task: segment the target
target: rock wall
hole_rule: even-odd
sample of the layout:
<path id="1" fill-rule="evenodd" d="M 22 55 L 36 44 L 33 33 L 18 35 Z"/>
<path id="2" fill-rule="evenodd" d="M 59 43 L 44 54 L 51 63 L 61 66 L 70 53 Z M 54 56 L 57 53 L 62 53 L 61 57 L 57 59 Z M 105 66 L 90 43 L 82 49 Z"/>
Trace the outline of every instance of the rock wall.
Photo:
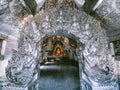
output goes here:
<path id="1" fill-rule="evenodd" d="M 107 85 L 109 86 L 110 85 L 114 87 L 115 84 L 116 86 L 117 80 L 116 64 L 109 48 L 108 49 L 108 44 L 106 35 L 104 29 L 100 27 L 100 22 L 99 22 L 90 16 L 85 13 L 81 10 L 78 11 L 77 9 L 72 10 L 71 8 L 67 8 L 61 9 L 62 5 L 57 8 L 48 9 L 47 11 L 39 12 L 35 17 L 35 21 L 38 29 L 43 36 L 41 37 L 43 37 L 52 33 L 55 33 L 59 31 L 60 30 L 65 30 L 67 34 L 73 33 L 72 34 L 79 38 L 79 42 L 83 43 L 84 44 L 84 48 L 80 49 L 82 48 L 79 49 L 78 57 L 80 61 L 80 78 L 81 76 L 83 80 L 81 80 L 81 81 L 85 80 L 91 87 L 92 89 L 92 85 L 94 86 L 103 85 L 103 87 Z M 81 89 L 86 90 L 90 90 L 90 87 L 87 89 L 87 86 L 85 89 L 82 85 L 83 88 Z M 83 72 L 83 76 L 82 74 Z M 83 83 L 82 81 L 81 83 Z M 68 16 L 70 17 L 67 17 Z M 117 89 L 117 86 L 116 87 Z"/>
<path id="2" fill-rule="evenodd" d="M 108 44 L 105 32 L 104 31 L 100 26 L 100 23 L 92 17 L 88 15 L 80 9 L 73 8 L 67 7 L 63 4 L 60 4 L 53 8 L 42 11 L 44 10 L 42 10 L 33 17 L 30 15 L 26 17 L 22 20 L 21 25 L 19 25 L 21 29 L 20 36 L 18 43 L 18 51 L 13 51 L 13 55 L 8 64 L 7 70 L 6 71 L 6 75 L 9 80 L 10 81 L 16 84 L 23 85 L 27 85 L 36 78 L 35 77 L 37 74 L 37 70 L 39 70 L 37 67 L 39 60 L 41 56 L 41 48 L 39 44 L 45 36 L 49 36 L 51 34 L 61 33 L 63 31 L 69 36 L 69 34 L 72 34 L 79 39 L 77 40 L 82 43 L 85 46 L 81 49 L 80 47 L 78 53 L 80 72 L 79 70 L 80 75 L 81 87 L 84 90 L 91 90 L 93 86 L 99 87 L 100 85 L 103 86 L 109 86 L 109 85 L 113 86 L 117 84 L 116 65 L 114 59 L 115 58 L 112 58 L 110 50 L 108 48 Z M 86 87 L 83 86 L 86 84 Z M 118 89 L 113 89 L 116 90 Z"/>
<path id="3" fill-rule="evenodd" d="M 120 1 L 118 0 L 103 0 L 103 1 L 100 6 L 96 9 L 96 12 L 98 15 L 99 16 L 103 19 L 105 19 L 105 23 L 102 23 L 102 27 L 103 25 L 107 30 L 107 35 L 110 36 L 117 35 L 119 32 L 120 34 L 119 30 L 120 32 L 119 27 L 120 29 L 119 23 L 120 25 L 120 18 L 119 20 L 120 14 Z"/>

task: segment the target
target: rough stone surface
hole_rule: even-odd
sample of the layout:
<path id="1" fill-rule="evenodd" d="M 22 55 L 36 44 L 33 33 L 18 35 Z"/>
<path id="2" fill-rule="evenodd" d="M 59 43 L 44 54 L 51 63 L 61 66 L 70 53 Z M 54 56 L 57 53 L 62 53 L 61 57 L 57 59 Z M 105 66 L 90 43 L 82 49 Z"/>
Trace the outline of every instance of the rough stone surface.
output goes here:
<path id="1" fill-rule="evenodd" d="M 33 17 L 31 16 L 24 17 L 20 24 L 18 25 L 21 31 L 20 32 L 20 37 L 18 43 L 18 51 L 13 51 L 13 53 L 12 57 L 9 61 L 8 66 L 6 70 L 6 75 L 9 81 L 20 85 L 27 85 L 36 78 L 35 75 L 37 75 L 37 70 L 38 59 L 41 58 L 41 52 L 40 54 L 41 48 L 38 42 L 41 42 L 43 37 L 56 34 L 56 33 L 59 34 L 63 31 L 65 31 L 69 38 L 69 34 L 71 34 L 78 38 L 78 41 L 82 43 L 84 46 L 84 48 L 79 48 L 78 56 L 79 60 L 79 67 L 80 71 L 79 72 L 81 79 L 80 78 L 82 89 L 85 90 L 94 90 L 93 87 L 95 87 L 99 88 L 99 86 L 109 86 L 109 88 L 109 90 L 113 90 L 113 87 L 111 88 L 110 86 L 115 86 L 114 90 L 118 90 L 117 83 L 116 64 L 114 59 L 108 47 L 108 44 L 105 32 L 104 31 L 100 26 L 100 23 L 92 17 L 83 12 L 81 9 L 66 7 L 64 5 L 60 4 L 53 8 L 42 11 L 42 10 Z M 16 13 L 15 15 L 19 14 L 19 12 L 14 12 Z M 17 21 L 17 19 L 14 20 Z"/>
<path id="2" fill-rule="evenodd" d="M 37 76 L 37 68 L 36 70 L 38 62 L 37 61 L 39 57 L 38 58 L 39 53 L 38 52 L 39 48 L 38 44 L 38 40 L 36 40 L 38 36 L 36 36 L 40 33 L 37 33 L 37 29 L 34 33 L 34 31 L 32 31 L 36 29 L 33 29 L 29 26 L 32 25 L 33 28 L 35 26 L 33 25 L 32 24 L 33 23 L 26 22 L 25 27 L 27 28 L 23 30 L 20 33 L 20 37 L 18 45 L 18 51 L 15 51 L 14 49 L 13 54 L 11 59 L 8 63 L 8 66 L 6 70 L 6 75 L 9 81 L 10 80 L 12 82 L 17 83 L 15 84 L 20 84 L 25 86 L 29 84 L 31 81 L 32 80 L 37 79 L 36 74 Z M 29 28 L 31 28 L 31 32 L 30 29 L 28 29 L 26 26 L 27 24 Z"/>
<path id="3" fill-rule="evenodd" d="M 109 30 L 107 32 L 108 36 L 117 35 L 115 34 L 120 33 L 119 31 L 120 25 L 119 27 L 120 21 L 120 17 L 119 19 L 120 15 L 120 6 L 119 8 L 120 4 L 120 1 L 118 0 L 104 0 L 101 4 L 97 9 L 96 11 L 100 17 L 104 18 L 106 23 L 107 24 L 103 23 L 104 25 L 103 26 L 107 29 Z"/>

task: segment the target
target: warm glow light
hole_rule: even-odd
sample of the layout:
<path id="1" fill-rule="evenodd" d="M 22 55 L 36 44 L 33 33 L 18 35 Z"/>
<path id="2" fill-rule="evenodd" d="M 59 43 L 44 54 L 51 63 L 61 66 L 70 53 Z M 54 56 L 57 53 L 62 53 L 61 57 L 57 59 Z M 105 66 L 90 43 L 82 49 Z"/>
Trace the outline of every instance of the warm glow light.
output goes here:
<path id="1" fill-rule="evenodd" d="M 63 46 L 62 46 L 58 44 L 59 45 L 54 46 L 54 53 L 53 51 L 54 55 L 59 56 L 66 56 L 67 54 L 64 49 Z"/>

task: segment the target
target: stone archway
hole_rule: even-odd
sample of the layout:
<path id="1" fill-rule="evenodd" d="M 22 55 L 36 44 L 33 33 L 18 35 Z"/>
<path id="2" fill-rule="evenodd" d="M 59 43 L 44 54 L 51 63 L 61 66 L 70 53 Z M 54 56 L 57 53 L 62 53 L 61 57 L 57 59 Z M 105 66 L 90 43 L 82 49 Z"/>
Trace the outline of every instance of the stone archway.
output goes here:
<path id="1" fill-rule="evenodd" d="M 44 37 L 43 37 L 41 41 L 40 39 L 41 43 L 46 47 L 43 48 L 47 51 L 51 51 L 49 49 L 53 48 L 51 41 L 50 41 L 52 38 L 53 37 L 59 36 L 60 37 L 63 39 L 65 39 L 63 40 L 62 41 L 62 42 L 59 40 L 63 45 L 64 43 L 64 47 L 66 50 L 66 52 L 71 51 L 72 52 L 70 48 L 71 48 L 73 47 L 69 45 L 72 44 L 76 44 L 73 46 L 74 50 L 75 48 L 74 53 L 78 54 L 78 50 L 83 48 L 83 44 L 79 41 L 78 37 L 77 37 L 71 33 L 67 33 L 69 32 L 65 30 L 59 30 L 48 34 Z M 79 61 L 77 56 L 79 55 L 76 56 L 77 61 Z M 46 54 L 48 54 L 48 53 L 45 54 L 45 56 L 47 59 L 47 56 Z M 66 43 L 64 40 L 66 39 L 67 41 Z M 44 45 L 47 44 L 46 46 Z M 71 58 L 73 58 L 72 56 Z M 75 42 L 72 42 L 73 41 Z M 42 48 L 41 49 L 42 51 Z"/>
<path id="2" fill-rule="evenodd" d="M 72 33 L 68 33 L 68 31 L 64 30 L 57 30 L 59 31 L 52 32 L 44 36 L 40 41 L 41 42 L 42 42 L 47 39 L 53 36 L 60 36 L 68 38 L 73 40 L 76 41 L 77 45 L 76 44 L 77 47 L 75 48 L 82 48 L 83 46 L 83 44 L 78 40 L 80 39 L 73 34 Z M 51 46 L 50 43 L 49 45 Z"/>
<path id="3" fill-rule="evenodd" d="M 56 60 L 56 61 L 55 60 L 53 61 L 54 58 L 55 58 L 55 56 L 51 55 L 51 57 L 45 58 L 46 59 L 46 62 L 41 63 L 41 77 L 42 79 L 39 80 L 42 80 L 39 82 L 40 83 L 40 86 L 42 88 L 42 84 L 44 86 L 46 81 L 46 85 L 48 85 L 49 88 L 50 84 L 48 85 L 48 83 L 47 82 L 51 81 L 51 83 L 55 83 L 55 85 L 51 84 L 51 88 L 56 87 L 57 85 L 60 85 L 60 86 L 58 86 L 58 89 L 60 88 L 60 86 L 62 86 L 64 87 L 68 85 L 68 83 L 63 83 L 63 82 L 68 80 L 69 81 L 69 80 L 73 80 L 74 82 L 71 81 L 71 82 L 69 82 L 70 83 L 76 84 L 76 86 L 73 85 L 73 87 L 71 86 L 71 88 L 79 88 L 77 87 L 78 85 L 81 85 L 79 84 L 80 83 L 80 80 L 79 80 L 79 70 L 78 69 L 79 69 L 79 62 L 80 60 L 78 60 L 78 57 L 77 57 L 77 60 L 76 61 L 73 58 L 70 60 L 70 57 L 63 59 L 65 57 L 63 56 L 64 57 Z M 71 38 L 73 40 L 77 42 L 77 47 L 75 48 L 76 49 L 76 53 L 77 55 L 76 56 L 78 56 L 78 50 L 83 48 L 83 46 L 81 42 L 80 43 L 78 37 L 75 36 L 75 35 L 72 34 L 72 33 L 69 33 L 66 30 L 58 30 L 58 31 L 53 32 L 46 35 L 45 35 L 45 37 L 41 39 L 41 42 L 43 42 L 43 41 L 47 41 L 46 39 L 48 39 L 48 40 L 51 39 L 51 37 L 58 36 L 64 38 L 65 37 L 65 38 Z M 70 67 L 74 67 L 75 68 L 74 75 L 69 75 L 67 73 L 69 73 L 73 71 L 70 71 L 70 69 L 69 69 Z M 70 48 L 68 44 L 66 44 L 67 45 L 67 47 L 65 47 L 65 50 L 67 51 L 67 50 L 70 50 L 71 49 L 71 47 Z M 50 78 L 43 80 L 43 78 L 45 78 L 45 76 L 43 76 L 44 74 L 46 75 L 46 77 L 50 77 Z M 51 51 L 51 48 L 49 47 L 49 48 L 48 47 L 46 51 L 48 52 L 48 51 Z M 60 80 L 58 79 L 58 77 L 60 78 L 60 77 L 63 77 L 63 78 L 61 78 L 61 84 L 60 84 Z M 52 61 L 48 61 L 48 59 L 52 58 Z M 43 48 L 40 49 L 42 50 L 41 55 L 43 53 Z M 51 77 L 54 77 L 53 80 L 51 81 Z M 63 71 L 63 68 L 66 67 L 66 69 Z M 49 74 L 50 72 L 54 72 L 54 73 Z M 72 78 L 73 76 L 76 75 L 76 77 Z M 48 46 L 52 46 L 50 45 L 51 41 Z M 58 70 L 56 70 L 56 67 L 57 67 Z M 50 69 L 54 67 L 54 69 Z M 48 74 L 47 74 L 47 70 L 48 70 Z M 67 52 L 67 53 L 70 53 L 70 52 Z M 41 60 L 42 60 L 42 57 L 41 57 Z M 66 71 L 64 74 L 64 71 Z M 72 76 L 72 77 L 70 78 L 70 76 Z M 58 82 L 55 81 L 58 80 Z M 56 67 L 53 66 L 55 65 Z M 68 80 L 69 77 L 70 79 Z M 47 55 L 45 55 L 47 57 Z M 57 58 L 59 58 L 58 56 Z M 67 66 L 66 64 L 68 64 Z M 45 67 L 47 67 L 47 69 Z M 62 74 L 60 72 L 62 72 Z M 66 77 L 66 75 L 68 76 Z M 76 78 L 78 79 L 76 80 Z M 61 85 L 63 83 L 63 85 Z M 68 88 L 70 88 L 69 86 Z M 66 90 L 68 90 L 67 88 Z M 81 52 L 82 50 L 80 51 Z M 48 66 L 47 66 L 48 63 Z M 52 63 L 50 64 L 50 63 Z M 67 72 L 67 71 L 69 71 Z M 80 74 L 82 74 L 80 73 Z M 52 75 L 52 74 L 54 74 Z M 51 75 L 49 76 L 49 75 Z M 57 79 L 56 78 L 57 77 Z M 63 79 L 64 78 L 64 80 Z M 52 81 L 54 81 L 52 82 Z M 79 83 L 78 82 L 79 81 Z M 48 41 L 49 42 L 49 41 Z M 44 44 L 43 44 L 44 45 Z M 46 45 L 47 46 L 47 45 Z M 77 48 L 77 49 L 76 48 Z M 50 49 L 50 50 L 49 50 Z M 49 55 L 48 55 L 49 56 Z M 72 56 L 72 55 L 71 55 Z M 46 62 L 47 62 L 47 63 Z M 65 65 L 64 64 L 65 64 Z M 57 66 L 58 65 L 58 66 Z M 43 67 L 44 67 L 44 68 Z M 49 68 L 49 69 L 48 69 Z M 58 68 L 59 68 L 59 69 Z M 54 71 L 55 71 L 55 72 Z M 63 72 L 62 71 L 63 71 Z M 76 73 L 75 73 L 76 72 Z M 46 73 L 46 74 L 45 74 Z M 47 74 L 47 75 L 46 74 Z M 65 78 L 66 77 L 66 78 Z M 41 81 L 42 81 L 42 82 Z M 40 83 L 41 82 L 41 83 Z M 42 83 L 43 82 L 43 83 Z M 56 83 L 55 82 L 56 82 Z M 77 83 L 77 84 L 76 84 Z M 70 84 L 71 85 L 71 84 Z M 44 88 L 44 87 L 43 87 Z"/>
<path id="4" fill-rule="evenodd" d="M 53 8 L 46 11 L 41 14 L 40 15 L 41 11 L 34 17 L 30 17 L 30 19 L 28 15 L 26 22 L 25 20 L 24 26 L 22 29 L 19 41 L 19 45 L 18 46 L 19 50 L 13 52 L 13 55 L 10 61 L 6 70 L 6 75 L 11 82 L 16 84 L 27 86 L 32 82 L 38 79 L 37 74 L 38 74 L 37 69 L 38 71 L 37 67 L 39 59 L 41 56 L 40 52 L 41 50 L 39 43 L 40 42 L 41 42 L 43 37 L 56 34 L 61 34 L 65 35 L 66 33 L 63 32 L 67 32 L 68 36 L 73 38 L 75 38 L 71 36 L 71 34 L 75 36 L 78 42 L 80 42 L 84 44 L 84 48 L 81 53 L 81 48 L 79 48 L 78 52 L 79 64 L 80 72 L 79 70 L 80 75 L 81 89 L 84 90 L 95 90 L 97 87 L 98 89 L 104 87 L 101 85 L 103 85 L 107 88 L 111 87 L 115 90 L 117 86 L 117 81 L 115 69 L 115 65 L 114 60 L 111 55 L 108 48 L 106 36 L 104 30 L 100 27 L 100 23 L 96 20 L 82 11 L 83 10 L 72 9 L 67 7 L 62 10 L 64 11 L 61 10 L 61 6 L 64 7 L 64 5 L 61 5 L 56 8 Z M 58 13 L 58 15 L 54 14 L 52 13 Z M 68 23 L 67 19 L 68 20 L 70 21 Z"/>

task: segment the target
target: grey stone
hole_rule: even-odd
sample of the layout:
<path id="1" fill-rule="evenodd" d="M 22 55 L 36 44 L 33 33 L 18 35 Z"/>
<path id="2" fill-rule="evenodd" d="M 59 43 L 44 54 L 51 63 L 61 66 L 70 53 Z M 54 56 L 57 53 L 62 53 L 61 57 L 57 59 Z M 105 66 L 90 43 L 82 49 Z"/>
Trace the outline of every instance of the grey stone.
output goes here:
<path id="1" fill-rule="evenodd" d="M 9 81 L 10 82 L 15 84 L 15 86 L 18 85 L 25 86 L 29 86 L 29 82 L 30 83 L 35 80 L 36 81 L 39 77 L 38 78 L 38 73 L 39 69 L 37 68 L 39 60 L 42 60 L 41 45 L 40 47 L 39 42 L 42 42 L 43 38 L 52 36 L 53 35 L 62 35 L 68 37 L 72 37 L 75 41 L 77 38 L 77 42 L 81 42 L 84 46 L 79 48 L 78 49 L 79 69 L 80 69 L 79 73 L 81 78 L 80 79 L 82 87 L 83 90 L 94 90 L 97 88 L 98 90 L 103 89 L 101 90 L 106 90 L 106 88 L 117 90 L 118 90 L 118 80 L 116 72 L 117 68 L 116 67 L 116 63 L 108 47 L 107 37 L 103 28 L 101 28 L 100 23 L 100 22 L 96 20 L 92 17 L 85 13 L 83 10 L 75 8 L 73 9 L 70 7 L 66 7 L 65 6 L 61 4 L 60 6 L 59 4 L 52 8 L 47 8 L 47 10 L 38 12 L 34 17 L 30 15 L 29 15 L 22 20 L 21 21 L 18 26 L 20 29 L 20 37 L 18 41 L 18 49 L 16 52 L 14 49 L 12 57 L 9 61 L 6 71 L 6 75 Z M 13 15 L 20 12 L 13 11 Z M 65 7 L 64 9 L 61 9 L 61 7 Z M 105 13 L 109 13 L 106 10 Z M 16 2 L 18 1 L 13 1 Z M 22 24 L 21 26 L 19 25 Z"/>

